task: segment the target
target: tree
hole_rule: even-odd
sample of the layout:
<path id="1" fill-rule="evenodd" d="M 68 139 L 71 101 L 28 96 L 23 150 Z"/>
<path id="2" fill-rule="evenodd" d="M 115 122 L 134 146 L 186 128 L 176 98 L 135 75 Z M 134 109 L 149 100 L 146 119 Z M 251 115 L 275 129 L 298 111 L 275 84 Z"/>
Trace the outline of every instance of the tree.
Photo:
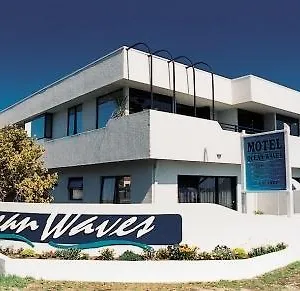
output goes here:
<path id="1" fill-rule="evenodd" d="M 51 191 L 57 182 L 58 177 L 56 173 L 49 173 L 47 169 L 44 167 L 43 156 L 44 151 L 43 147 L 32 138 L 27 136 L 26 130 L 15 125 L 10 125 L 0 129 L 0 201 L 36 202 L 46 203 L 54 200 Z"/>

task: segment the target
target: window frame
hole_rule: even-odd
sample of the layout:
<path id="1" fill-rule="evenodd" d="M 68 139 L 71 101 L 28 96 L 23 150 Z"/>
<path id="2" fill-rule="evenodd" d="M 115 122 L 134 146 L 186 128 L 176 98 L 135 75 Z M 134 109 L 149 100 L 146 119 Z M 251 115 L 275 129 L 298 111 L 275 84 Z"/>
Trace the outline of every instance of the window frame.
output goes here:
<path id="1" fill-rule="evenodd" d="M 128 175 L 124 174 L 126 175 L 122 175 L 112 176 L 114 175 L 106 176 L 102 176 L 100 181 L 101 185 L 100 190 L 100 204 L 132 204 L 131 199 L 131 191 L 132 179 L 131 175 Z M 118 202 L 118 196 L 117 191 L 119 191 L 118 184 L 120 178 L 124 178 L 125 177 L 129 177 L 130 179 L 130 194 L 129 201 L 131 202 L 126 203 L 122 203 Z M 114 190 L 114 196 L 112 201 L 114 201 L 111 203 L 107 203 L 103 202 L 103 192 L 104 182 L 106 178 L 113 178 L 115 179 Z"/>
<path id="2" fill-rule="evenodd" d="M 122 88 L 111 92 L 98 97 L 96 100 L 96 129 L 106 128 L 105 127 L 107 126 L 103 127 L 99 127 L 98 125 L 99 119 L 99 110 L 98 105 L 101 103 L 105 103 L 105 102 L 113 100 L 116 101 L 117 97 L 118 99 L 117 93 L 120 93 L 121 96 L 125 98 L 124 96 L 124 92 L 123 88 Z M 114 96 L 115 95 L 117 96 Z"/>
<path id="3" fill-rule="evenodd" d="M 40 137 L 36 137 L 36 140 L 39 140 L 47 138 L 47 139 L 51 139 L 53 135 L 53 114 L 51 113 L 44 113 L 40 115 L 31 120 L 31 137 L 34 138 L 32 131 L 32 123 L 38 119 L 41 118 L 43 118 L 43 135 Z"/>
<path id="4" fill-rule="evenodd" d="M 73 106 L 69 108 L 68 109 L 67 127 L 67 136 L 70 136 L 78 134 L 82 132 L 82 128 L 81 127 L 81 131 L 78 132 L 77 121 L 78 116 L 78 112 L 82 112 L 83 107 L 82 104 L 78 104 L 78 105 Z M 74 110 L 74 119 L 73 124 L 74 132 L 72 133 L 70 133 L 70 111 L 73 110 Z M 80 110 L 77 109 L 80 108 Z M 81 117 L 82 119 L 82 116 Z M 82 123 L 82 120 L 81 121 Z"/>
<path id="5" fill-rule="evenodd" d="M 67 187 L 69 195 L 69 200 L 74 201 L 83 201 L 83 194 L 84 184 L 83 177 L 69 177 L 68 180 L 68 187 Z M 72 180 L 81 180 L 82 182 L 82 186 L 80 187 L 74 188 L 70 188 L 70 185 Z M 82 198 L 78 199 L 74 199 L 73 196 L 72 190 L 82 190 Z"/>

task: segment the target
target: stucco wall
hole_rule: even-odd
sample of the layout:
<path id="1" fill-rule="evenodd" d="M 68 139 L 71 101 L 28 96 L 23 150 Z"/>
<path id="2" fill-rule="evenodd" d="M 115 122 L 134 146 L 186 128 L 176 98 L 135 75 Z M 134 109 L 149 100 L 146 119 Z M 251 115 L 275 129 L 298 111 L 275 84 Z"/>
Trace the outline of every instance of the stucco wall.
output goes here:
<path id="1" fill-rule="evenodd" d="M 28 119 L 57 106 L 62 105 L 66 102 L 117 81 L 123 78 L 123 48 L 121 48 L 116 51 L 87 66 L 88 68 L 81 69 L 77 72 L 72 73 L 69 77 L 65 78 L 62 82 L 58 82 L 52 86 L 41 91 L 7 109 L 0 113 L 0 126 Z"/>
<path id="2" fill-rule="evenodd" d="M 134 161 L 129 162 L 113 163 L 101 165 L 95 165 L 82 167 L 66 168 L 57 169 L 59 176 L 59 182 L 53 193 L 55 198 L 55 202 L 64 203 L 70 202 L 75 203 L 100 203 L 101 187 L 101 177 L 110 176 L 131 176 L 131 203 L 152 203 L 152 168 L 153 162 L 149 161 Z M 70 201 L 68 190 L 68 178 L 83 177 L 83 201 Z"/>

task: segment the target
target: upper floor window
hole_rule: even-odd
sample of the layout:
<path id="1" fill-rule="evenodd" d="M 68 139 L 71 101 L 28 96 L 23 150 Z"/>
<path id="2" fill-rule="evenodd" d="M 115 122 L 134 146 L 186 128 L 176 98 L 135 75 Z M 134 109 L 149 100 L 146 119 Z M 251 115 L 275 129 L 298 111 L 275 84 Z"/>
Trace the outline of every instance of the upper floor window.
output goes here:
<path id="1" fill-rule="evenodd" d="M 142 111 L 151 108 L 151 96 L 150 92 L 140 90 L 132 88 L 130 88 L 129 93 L 130 97 L 129 98 L 129 108 L 130 114 Z M 172 97 L 155 93 L 153 95 L 153 109 L 166 112 L 172 112 Z"/>
<path id="2" fill-rule="evenodd" d="M 68 122 L 67 135 L 73 135 L 82 132 L 82 105 L 78 105 L 68 109 Z"/>
<path id="3" fill-rule="evenodd" d="M 47 138 L 51 138 L 52 136 L 52 114 L 47 114 L 49 113 L 45 114 L 44 114 L 36 118 L 29 123 L 30 125 L 31 126 L 25 125 L 25 126 L 31 137 L 38 139 Z"/>
<path id="4" fill-rule="evenodd" d="M 102 128 L 106 126 L 108 122 L 113 116 L 117 108 L 116 101 L 113 99 L 98 99 L 97 104 L 97 128 Z"/>
<path id="5" fill-rule="evenodd" d="M 111 177 L 103 177 L 102 179 L 101 196 L 101 203 L 110 203 L 123 204 L 127 204 L 131 202 L 130 192 L 131 184 L 131 177 L 129 176 L 113 176 Z"/>
<path id="6" fill-rule="evenodd" d="M 97 128 L 101 128 L 106 127 L 107 124 L 110 119 L 118 116 L 122 116 L 124 114 L 126 105 L 126 101 L 124 97 L 123 96 L 123 90 L 120 90 L 113 92 L 99 98 L 98 97 L 97 104 Z"/>
<path id="7" fill-rule="evenodd" d="M 261 114 L 241 109 L 238 109 L 238 127 L 239 131 L 245 130 L 247 133 L 251 133 L 262 132 L 264 129 L 264 116 Z"/>
<path id="8" fill-rule="evenodd" d="M 286 123 L 290 128 L 291 135 L 295 136 L 299 136 L 299 120 L 294 118 L 289 117 L 277 114 L 276 115 L 276 129 L 283 129 L 284 127 L 284 123 Z"/>

